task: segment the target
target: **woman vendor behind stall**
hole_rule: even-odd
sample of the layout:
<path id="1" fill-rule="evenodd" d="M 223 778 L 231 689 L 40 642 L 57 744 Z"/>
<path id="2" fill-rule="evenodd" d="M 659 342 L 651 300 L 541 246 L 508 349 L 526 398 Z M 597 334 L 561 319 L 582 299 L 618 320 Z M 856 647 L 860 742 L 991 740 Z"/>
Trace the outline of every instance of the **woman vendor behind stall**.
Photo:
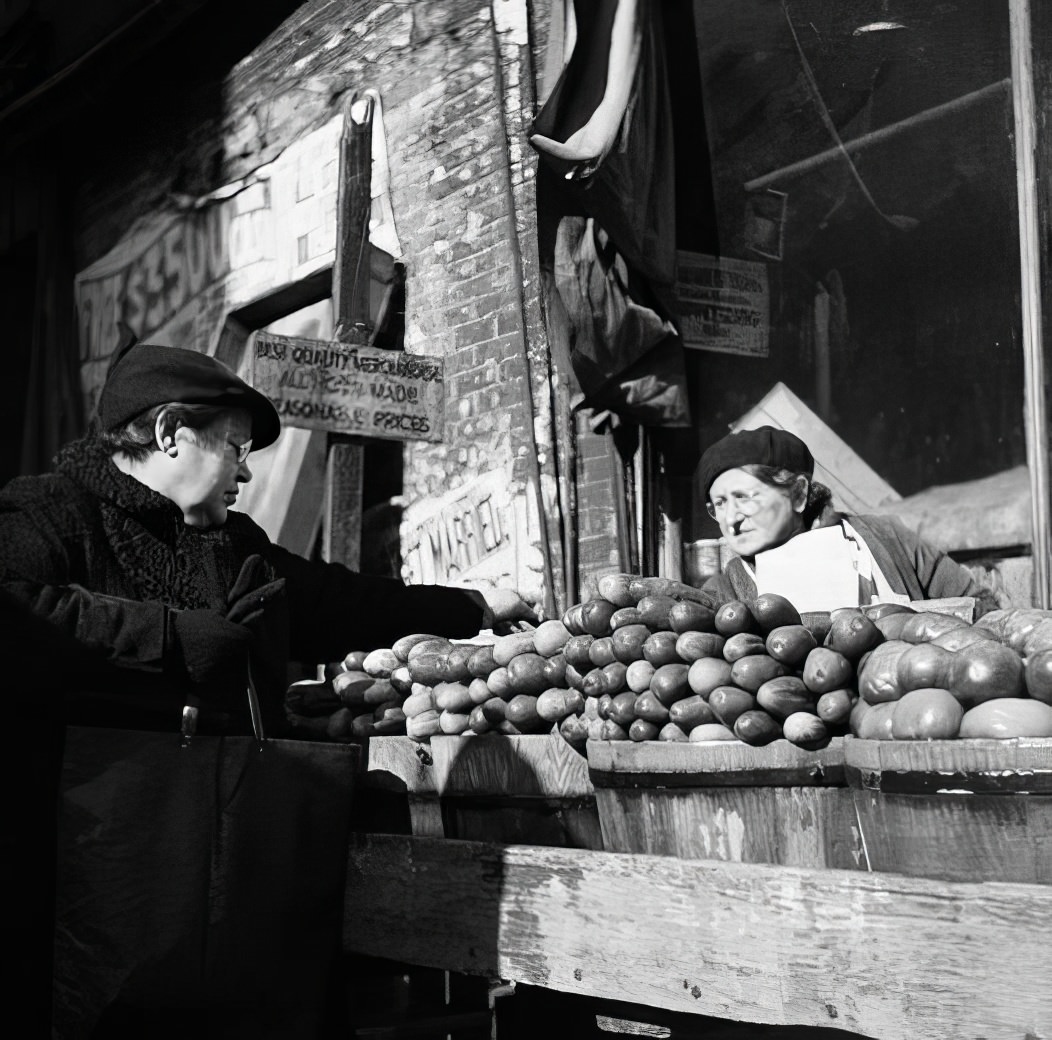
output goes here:
<path id="1" fill-rule="evenodd" d="M 768 426 L 729 434 L 709 447 L 702 456 L 698 471 L 709 514 L 717 521 L 727 546 L 738 555 L 704 585 L 721 603 L 733 600 L 750 601 L 761 593 L 777 593 L 789 599 L 801 611 L 826 611 L 844 606 L 953 597 L 975 597 L 977 616 L 998 606 L 992 592 L 979 584 L 969 572 L 892 517 L 847 515 L 834 510 L 830 489 L 813 480 L 814 459 L 806 444 L 792 433 Z"/>

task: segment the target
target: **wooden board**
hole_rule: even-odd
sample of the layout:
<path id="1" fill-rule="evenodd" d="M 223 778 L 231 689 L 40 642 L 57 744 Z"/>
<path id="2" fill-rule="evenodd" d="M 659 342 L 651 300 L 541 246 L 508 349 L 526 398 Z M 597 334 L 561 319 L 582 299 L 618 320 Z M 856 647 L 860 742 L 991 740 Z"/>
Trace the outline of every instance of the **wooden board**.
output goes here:
<path id="1" fill-rule="evenodd" d="M 500 796 L 587 797 L 594 794 L 585 757 L 575 750 L 557 733 L 531 735 L 435 736 L 424 744 L 403 736 L 373 737 L 366 742 L 363 769 L 385 771 L 400 778 L 411 792 L 443 795 Z"/>
<path id="2" fill-rule="evenodd" d="M 1052 1036 L 1052 890 L 1040 885 L 954 884 L 891 875 L 682 860 L 662 857 L 393 837 L 356 836 L 350 850 L 344 940 L 347 951 L 596 997 L 741 1021 L 841 1028 L 884 1040 L 1018 1040 Z"/>
<path id="3" fill-rule="evenodd" d="M 444 359 L 336 341 L 315 340 L 260 332 L 256 334 L 252 350 L 252 385 L 273 400 L 284 424 L 339 433 L 389 439 L 441 441 L 443 436 L 444 400 Z"/>
<path id="4" fill-rule="evenodd" d="M 415 793 L 437 793 L 438 788 L 430 745 L 414 741 L 406 736 L 374 736 L 363 740 L 362 769 L 366 774 L 365 781 L 366 786 L 381 786 L 402 785 L 403 789 Z"/>
<path id="5" fill-rule="evenodd" d="M 842 788 L 745 786 L 683 789 L 598 789 L 597 803 L 604 848 L 611 852 L 639 853 L 736 862 L 779 864 L 817 868 L 859 869 L 865 866 L 850 789 Z"/>
<path id="6" fill-rule="evenodd" d="M 853 791 L 854 813 L 865 861 L 873 869 L 951 881 L 1015 881 L 1031 884 L 1052 885 L 1052 796 L 989 794 L 892 794 L 863 790 Z"/>
<path id="7" fill-rule="evenodd" d="M 980 793 L 1006 793 L 1052 794 L 1052 738 L 1020 738 L 1007 740 L 971 739 L 932 741 L 875 741 L 847 737 L 844 742 L 844 762 L 848 780 L 853 786 L 869 790 L 919 794 L 962 790 Z"/>
<path id="8" fill-rule="evenodd" d="M 570 746 L 557 732 L 545 734 L 512 736 L 452 737 L 432 737 L 431 746 L 434 757 L 438 790 L 445 795 L 491 794 L 521 796 L 528 795 L 563 798 L 594 796 L 586 758 Z"/>
<path id="9" fill-rule="evenodd" d="M 852 788 L 855 814 L 866 861 L 875 869 L 949 880 L 1014 880 L 1028 883 L 1052 884 L 1052 739 L 909 741 L 878 741 L 845 739 L 845 769 Z"/>
<path id="10" fill-rule="evenodd" d="M 365 742 L 365 788 L 406 791 L 413 835 L 601 850 L 602 836 L 594 791 L 589 779 L 586 760 L 557 733 L 541 735 L 495 736 L 437 736 L 423 744 L 402 736 L 374 737 Z"/>
<path id="11" fill-rule="evenodd" d="M 754 747 L 739 741 L 716 741 L 701 743 L 669 742 L 589 741 L 586 749 L 590 775 L 596 787 L 636 787 L 673 786 L 706 787 L 758 785 L 767 786 L 834 786 L 844 783 L 844 761 L 843 738 L 837 737 L 820 751 L 806 751 L 781 738 L 764 747 Z"/>

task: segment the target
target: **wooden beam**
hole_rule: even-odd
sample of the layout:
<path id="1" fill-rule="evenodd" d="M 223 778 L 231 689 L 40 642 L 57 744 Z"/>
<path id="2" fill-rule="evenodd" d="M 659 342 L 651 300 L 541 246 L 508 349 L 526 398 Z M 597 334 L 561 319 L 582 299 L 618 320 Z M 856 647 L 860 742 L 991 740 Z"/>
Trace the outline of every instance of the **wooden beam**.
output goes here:
<path id="1" fill-rule="evenodd" d="M 347 951 L 600 998 L 748 1022 L 834 1027 L 888 1040 L 1014 1040 L 1052 1036 L 1052 885 L 946 883 L 887 874 L 803 869 L 528 846 L 360 834 L 351 839 L 343 942 Z"/>
<path id="2" fill-rule="evenodd" d="M 945 117 L 968 109 L 981 102 L 1000 96 L 1007 96 L 1012 81 L 1007 78 L 988 85 L 973 92 L 856 138 L 842 143 L 842 147 L 833 147 L 786 166 L 745 182 L 742 188 L 747 192 L 759 191 L 782 181 L 814 170 L 834 160 L 843 158 L 844 153 L 856 154 L 868 148 L 888 140 L 906 131 L 916 130 Z"/>
<path id="3" fill-rule="evenodd" d="M 1009 7 L 1020 251 L 1022 327 L 1024 363 L 1024 428 L 1031 495 L 1031 511 L 1034 605 L 1047 610 L 1052 600 L 1049 565 L 1050 533 L 1049 437 L 1046 402 L 1046 382 L 1042 334 L 1041 274 L 1041 230 L 1038 209 L 1036 158 L 1038 116 L 1035 97 L 1030 0 L 1010 0 Z"/>
<path id="4" fill-rule="evenodd" d="M 344 129 L 341 137 L 337 216 L 337 236 L 332 284 L 336 339 L 345 343 L 368 344 L 370 257 L 368 225 L 371 205 L 372 119 L 373 103 L 371 98 L 362 101 L 353 98 L 344 113 Z M 326 560 L 342 563 L 356 571 L 360 563 L 363 477 L 365 448 L 359 439 L 333 433 L 329 445 L 323 525 L 323 554 Z"/>

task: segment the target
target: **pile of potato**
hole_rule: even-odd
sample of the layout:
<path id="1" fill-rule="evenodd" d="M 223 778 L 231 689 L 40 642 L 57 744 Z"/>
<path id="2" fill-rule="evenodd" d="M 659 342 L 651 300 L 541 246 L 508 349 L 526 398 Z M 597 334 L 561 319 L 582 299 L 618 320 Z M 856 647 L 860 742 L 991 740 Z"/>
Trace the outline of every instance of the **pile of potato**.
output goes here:
<path id="1" fill-rule="evenodd" d="M 292 727 L 312 739 L 342 741 L 374 735 L 397 735 L 406 733 L 406 718 L 402 705 L 411 693 L 412 682 L 403 662 L 392 649 L 379 649 L 373 651 L 353 650 L 339 663 L 326 669 L 330 676 L 322 680 L 302 680 L 292 684 L 286 694 L 286 714 Z"/>
<path id="2" fill-rule="evenodd" d="M 868 739 L 942 739 L 959 736 L 1052 736 L 1052 611 L 998 610 L 973 624 L 954 616 L 890 604 L 801 615 L 786 598 L 772 594 L 716 606 L 702 590 L 668 579 L 611 573 L 598 579 L 598 596 L 570 607 L 561 618 L 509 635 L 456 642 L 430 634 L 408 634 L 388 649 L 350 653 L 330 681 L 294 683 L 289 692 L 289 713 L 322 739 L 345 740 L 373 735 L 404 734 L 421 741 L 439 734 L 528 734 L 556 729 L 579 751 L 588 740 L 689 741 L 737 740 L 759 746 L 781 738 L 806 749 L 821 749 L 834 736 L 848 733 Z"/>
<path id="3" fill-rule="evenodd" d="M 859 610 L 846 613 L 835 622 L 829 614 L 802 616 L 784 596 L 763 595 L 748 604 L 736 601 L 716 607 L 702 591 L 668 580 L 609 574 L 598 581 L 600 597 L 569 609 L 561 620 L 571 633 L 563 648 L 567 685 L 582 692 L 586 705 L 578 720 L 562 720 L 559 727 L 572 744 L 583 739 L 685 741 L 737 740 L 761 746 L 781 737 L 809 750 L 825 746 L 834 734 L 845 733 L 857 695 L 854 686 L 855 664 L 881 637 Z"/>

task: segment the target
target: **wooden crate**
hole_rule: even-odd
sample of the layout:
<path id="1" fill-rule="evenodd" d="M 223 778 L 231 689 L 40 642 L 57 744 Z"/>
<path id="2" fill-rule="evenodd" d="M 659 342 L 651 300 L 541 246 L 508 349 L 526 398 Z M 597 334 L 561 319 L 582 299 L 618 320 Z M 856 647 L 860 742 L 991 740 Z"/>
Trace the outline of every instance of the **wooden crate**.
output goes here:
<path id="1" fill-rule="evenodd" d="M 876 741 L 845 738 L 845 765 L 868 869 L 955 881 L 1012 881 L 1052 885 L 1052 739 L 909 741 Z"/>
<path id="2" fill-rule="evenodd" d="M 695 859 L 857 869 L 864 867 L 850 792 L 844 781 L 842 738 L 836 738 L 821 751 L 805 751 L 782 739 L 759 749 L 737 741 L 698 743 L 590 741 L 587 746 L 590 775 L 595 788 L 604 846 L 608 851 L 655 854 Z"/>
<path id="3" fill-rule="evenodd" d="M 596 801 L 585 758 L 555 732 L 539 735 L 437 736 L 422 744 L 403 736 L 368 738 L 363 759 L 365 791 L 404 791 L 408 798 L 411 830 L 414 835 L 601 850 L 602 844 Z"/>

